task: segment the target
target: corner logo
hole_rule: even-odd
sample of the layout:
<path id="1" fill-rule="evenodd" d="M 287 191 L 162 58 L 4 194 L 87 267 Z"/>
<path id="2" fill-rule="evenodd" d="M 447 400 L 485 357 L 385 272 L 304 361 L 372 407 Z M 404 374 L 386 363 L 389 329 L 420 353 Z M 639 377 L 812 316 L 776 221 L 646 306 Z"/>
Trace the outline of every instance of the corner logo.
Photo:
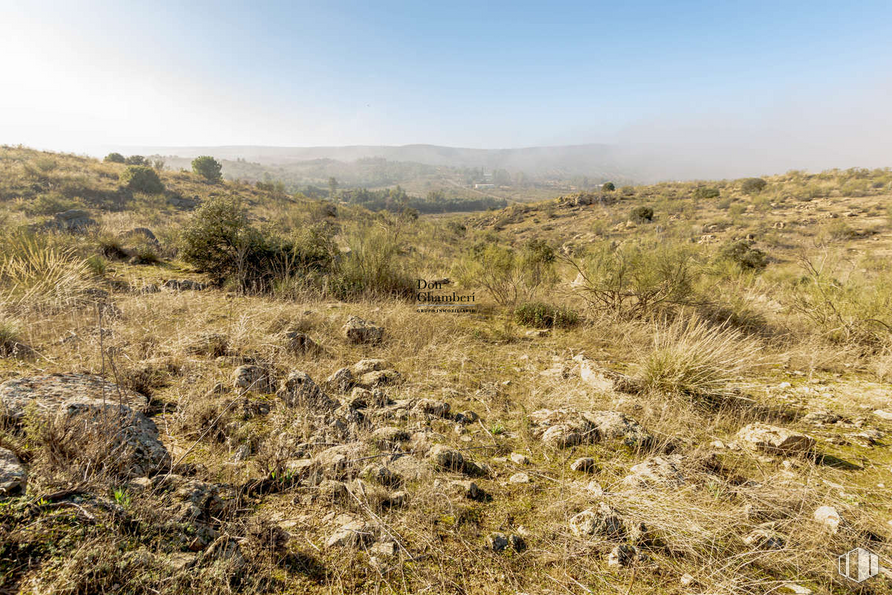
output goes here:
<path id="1" fill-rule="evenodd" d="M 839 574 L 854 582 L 860 583 L 879 574 L 879 559 L 877 555 L 869 551 L 862 548 L 856 548 L 838 557 L 838 568 Z"/>

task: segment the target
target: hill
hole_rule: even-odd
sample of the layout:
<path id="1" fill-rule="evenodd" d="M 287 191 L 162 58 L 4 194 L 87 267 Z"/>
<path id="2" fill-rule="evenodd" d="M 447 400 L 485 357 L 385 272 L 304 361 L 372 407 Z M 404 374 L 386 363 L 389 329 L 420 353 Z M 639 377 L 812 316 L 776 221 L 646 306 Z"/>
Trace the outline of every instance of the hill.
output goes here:
<path id="1" fill-rule="evenodd" d="M 652 184 L 565 194 L 482 213 L 426 216 L 317 200 L 264 185 L 207 181 L 189 172 L 157 171 L 159 187 L 141 191 L 127 165 L 3 146 L 0 157 L 0 589 L 11 592 L 254 593 L 654 593 L 842 593 L 852 584 L 839 574 L 837 557 L 859 546 L 889 557 L 892 354 L 891 171 L 854 169 L 710 182 Z M 892 593 L 892 579 L 882 574 L 863 584 L 874 593 Z"/>

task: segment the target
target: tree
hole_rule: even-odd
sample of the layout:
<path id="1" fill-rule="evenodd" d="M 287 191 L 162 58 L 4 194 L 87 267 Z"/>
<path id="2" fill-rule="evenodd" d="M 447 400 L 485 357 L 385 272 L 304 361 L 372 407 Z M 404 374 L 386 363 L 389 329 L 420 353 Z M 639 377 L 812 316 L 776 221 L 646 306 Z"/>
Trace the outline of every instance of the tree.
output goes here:
<path id="1" fill-rule="evenodd" d="M 338 182 L 335 177 L 330 177 L 328 181 L 329 189 L 329 199 L 334 200 L 336 196 L 336 192 L 338 187 Z"/>
<path id="2" fill-rule="evenodd" d="M 129 165 L 120 177 L 120 181 L 126 185 L 130 190 L 152 194 L 160 193 L 164 191 L 164 186 L 156 171 L 149 167 L 140 165 Z"/>
<path id="3" fill-rule="evenodd" d="M 741 188 L 742 191 L 747 194 L 755 194 L 760 192 L 767 186 L 767 182 L 763 179 L 759 178 L 748 178 L 743 181 Z"/>
<path id="4" fill-rule="evenodd" d="M 125 163 L 125 157 L 121 154 L 116 152 L 112 152 L 107 155 L 104 159 L 105 162 L 116 163 Z"/>
<path id="5" fill-rule="evenodd" d="M 192 161 L 192 169 L 194 173 L 203 177 L 208 181 L 214 183 L 219 182 L 222 178 L 222 165 L 211 156 L 200 156 Z"/>
<path id="6" fill-rule="evenodd" d="M 615 186 L 613 182 L 607 181 L 609 182 L 605 182 L 602 186 L 602 190 L 607 192 L 611 192 L 615 190 Z"/>
<path id="7" fill-rule="evenodd" d="M 146 158 L 140 155 L 131 155 L 126 158 L 125 161 L 126 164 L 131 165 L 141 166 L 148 165 Z"/>

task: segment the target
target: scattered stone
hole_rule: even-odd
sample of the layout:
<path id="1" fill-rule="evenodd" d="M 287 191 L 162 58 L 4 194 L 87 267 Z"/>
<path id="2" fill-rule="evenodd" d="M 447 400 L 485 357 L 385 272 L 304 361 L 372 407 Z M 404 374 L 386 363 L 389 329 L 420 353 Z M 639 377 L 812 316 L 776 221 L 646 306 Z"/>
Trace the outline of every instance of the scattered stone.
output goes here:
<path id="1" fill-rule="evenodd" d="M 892 412 L 884 410 L 876 410 L 872 413 L 881 419 L 888 421 L 892 421 Z"/>
<path id="2" fill-rule="evenodd" d="M 783 586 L 784 588 L 795 595 L 810 595 L 814 592 L 812 590 L 804 586 L 794 583 L 787 582 Z"/>
<path id="3" fill-rule="evenodd" d="M 519 553 L 526 550 L 526 543 L 522 536 L 517 535 L 513 534 L 509 536 L 509 544 L 513 550 Z"/>
<path id="4" fill-rule="evenodd" d="M 571 518 L 569 522 L 571 530 L 577 537 L 583 537 L 595 535 L 614 537 L 622 537 L 625 533 L 624 523 L 619 515 L 606 503 L 601 502 L 595 511 L 587 510 L 580 513 Z"/>
<path id="5" fill-rule="evenodd" d="M 361 472 L 361 476 L 370 481 L 389 487 L 395 486 L 401 483 L 401 477 L 394 473 L 386 466 L 373 463 L 366 466 Z"/>
<path id="6" fill-rule="evenodd" d="M 531 482 L 530 478 L 528 474 L 520 472 L 514 474 L 509 478 L 509 482 L 515 484 L 526 484 Z"/>
<path id="7" fill-rule="evenodd" d="M 583 457 L 575 460 L 570 466 L 571 470 L 586 473 L 594 473 L 598 471 L 595 459 L 588 457 Z"/>
<path id="8" fill-rule="evenodd" d="M 369 372 L 360 376 L 356 382 L 356 386 L 368 389 L 398 384 L 402 381 L 402 377 L 400 373 L 394 370 L 379 370 Z"/>
<path id="9" fill-rule="evenodd" d="M 608 555 L 607 560 L 608 566 L 616 568 L 628 566 L 637 561 L 646 559 L 639 551 L 637 547 L 626 544 L 621 544 L 614 547 Z"/>
<path id="10" fill-rule="evenodd" d="M 789 382 L 784 381 L 786 382 L 782 382 L 776 387 L 780 390 L 786 390 L 792 388 L 792 384 Z"/>
<path id="11" fill-rule="evenodd" d="M 229 341 L 226 335 L 215 333 L 203 333 L 189 343 L 186 348 L 187 353 L 194 355 L 203 355 L 211 357 L 218 357 L 226 355 L 229 351 Z"/>
<path id="12" fill-rule="evenodd" d="M 397 508 L 405 506 L 409 498 L 409 494 L 405 491 L 401 490 L 392 493 L 388 498 L 386 504 L 391 507 Z"/>
<path id="13" fill-rule="evenodd" d="M 753 423 L 741 429 L 737 435 L 740 440 L 752 447 L 773 453 L 804 453 L 810 451 L 814 446 L 815 440 L 808 436 L 783 428 L 760 423 Z"/>
<path id="14" fill-rule="evenodd" d="M 651 444 L 654 439 L 636 421 L 617 411 L 594 411 L 554 410 L 542 409 L 531 414 L 531 418 L 536 429 L 536 434 L 548 445 L 559 448 L 571 447 L 583 443 L 591 443 L 603 440 L 621 440 L 627 447 L 644 448 Z"/>
<path id="15" fill-rule="evenodd" d="M 373 344 L 382 342 L 384 334 L 384 328 L 375 325 L 355 316 L 350 316 L 342 329 L 347 339 L 353 343 L 358 344 Z"/>
<path id="16" fill-rule="evenodd" d="M 360 377 L 371 372 L 387 369 L 387 362 L 382 359 L 362 359 L 350 368 L 351 373 L 356 377 Z"/>
<path id="17" fill-rule="evenodd" d="M 681 458 L 677 455 L 670 455 L 666 457 L 658 456 L 652 457 L 641 463 L 630 468 L 631 474 L 625 477 L 623 481 L 626 485 L 643 488 L 659 486 L 672 487 L 677 487 L 683 484 L 685 480 L 684 476 L 679 469 Z"/>
<path id="18" fill-rule="evenodd" d="M 54 374 L 52 375 L 25 377 L 8 380 L 0 384 L 0 413 L 16 421 L 21 420 L 29 404 L 33 403 L 41 414 L 55 414 L 68 404 L 78 402 L 88 403 L 101 402 L 120 404 L 139 412 L 147 409 L 149 400 L 144 396 L 107 381 L 98 376 L 83 374 Z"/>
<path id="19" fill-rule="evenodd" d="M 398 553 L 397 545 L 391 541 L 387 541 L 385 542 L 378 542 L 373 545 L 372 546 L 369 551 L 371 555 L 386 557 L 393 557 Z"/>
<path id="20" fill-rule="evenodd" d="M 758 527 L 743 538 L 744 543 L 752 548 L 762 550 L 777 550 L 782 549 L 786 546 L 786 541 L 783 535 L 774 530 L 774 523 L 768 523 Z"/>
<path id="21" fill-rule="evenodd" d="M 802 419 L 803 422 L 811 425 L 817 425 L 817 426 L 834 424 L 844 419 L 840 415 L 832 412 L 822 411 L 816 411 L 805 415 Z"/>
<path id="22" fill-rule="evenodd" d="M 341 368 L 328 377 L 326 381 L 326 386 L 331 390 L 338 392 L 345 393 L 353 387 L 355 383 L 355 380 L 353 375 L 349 368 Z"/>
<path id="23" fill-rule="evenodd" d="M 10 450 L 0 447 L 0 496 L 8 496 L 17 493 L 24 493 L 26 488 L 27 480 L 27 475 L 23 465 L 15 454 Z"/>
<path id="24" fill-rule="evenodd" d="M 153 294 L 158 293 L 161 291 L 160 287 L 156 284 L 149 283 L 144 285 L 138 289 L 138 293 L 143 294 Z"/>
<path id="25" fill-rule="evenodd" d="M 691 574 L 686 573 L 681 576 L 679 581 L 681 585 L 685 587 L 690 586 L 694 582 L 694 578 Z"/>
<path id="26" fill-rule="evenodd" d="M 399 427 L 387 426 L 375 430 L 371 436 L 374 443 L 378 448 L 385 450 L 399 445 L 399 443 L 407 441 L 410 439 L 409 433 Z"/>
<path id="27" fill-rule="evenodd" d="M 302 354 L 315 352 L 320 350 L 320 346 L 306 334 L 298 331 L 290 331 L 285 333 L 284 339 L 286 348 L 293 353 Z"/>
<path id="28" fill-rule="evenodd" d="M 304 371 L 292 371 L 288 376 L 277 393 L 278 397 L 284 401 L 286 405 L 294 407 L 300 406 L 312 409 L 332 411 L 337 408 L 338 402 L 327 396 Z"/>
<path id="29" fill-rule="evenodd" d="M 190 199 L 190 198 L 174 195 L 168 197 L 167 202 L 172 206 L 179 209 L 188 210 L 194 210 L 200 203 L 200 199 L 196 196 Z"/>
<path id="30" fill-rule="evenodd" d="M 509 543 L 508 537 L 501 533 L 492 533 L 487 539 L 487 549 L 490 549 L 495 552 L 500 552 L 508 547 Z"/>
<path id="31" fill-rule="evenodd" d="M 233 462 L 239 463 L 244 461 L 250 456 L 251 452 L 250 446 L 246 444 L 241 444 L 236 450 L 232 458 Z"/>
<path id="32" fill-rule="evenodd" d="M 457 423 L 466 425 L 474 423 L 479 420 L 479 416 L 474 412 L 468 410 L 455 414 L 454 419 Z"/>
<path id="33" fill-rule="evenodd" d="M 883 438 L 883 433 L 875 429 L 868 429 L 861 432 L 847 435 L 850 439 L 854 440 L 864 446 L 870 447 L 876 445 Z"/>
<path id="34" fill-rule="evenodd" d="M 531 462 L 527 456 L 520 453 L 512 453 L 510 456 L 510 460 L 515 464 L 524 466 L 529 464 Z"/>
<path id="35" fill-rule="evenodd" d="M 207 285 L 196 281 L 185 279 L 178 280 L 176 279 L 171 279 L 166 281 L 162 285 L 162 287 L 173 291 L 201 291 L 206 289 Z"/>
<path id="36" fill-rule="evenodd" d="M 400 477 L 405 482 L 421 480 L 431 475 L 430 465 L 412 456 L 400 456 L 389 463 L 390 469 Z"/>
<path id="37" fill-rule="evenodd" d="M 235 369 L 233 373 L 233 383 L 235 388 L 261 393 L 267 393 L 274 392 L 275 382 L 271 374 L 265 368 L 255 365 L 242 365 Z"/>
<path id="38" fill-rule="evenodd" d="M 550 329 L 536 329 L 530 330 L 525 332 L 525 336 L 529 338 L 545 338 L 551 335 Z"/>
<path id="39" fill-rule="evenodd" d="M 349 498 L 349 493 L 346 484 L 340 481 L 325 479 L 316 487 L 317 493 L 317 497 L 324 502 L 342 504 L 348 502 Z"/>
<path id="40" fill-rule="evenodd" d="M 413 412 L 417 414 L 430 416 L 440 418 L 444 418 L 449 415 L 450 407 L 448 402 L 429 399 L 420 399 L 413 408 Z"/>
<path id="41" fill-rule="evenodd" d="M 434 464 L 436 468 L 445 471 L 462 472 L 465 468 L 465 461 L 463 456 L 459 451 L 442 444 L 437 444 L 429 451 L 427 456 Z"/>
<path id="42" fill-rule="evenodd" d="M 593 497 L 599 497 L 603 496 L 604 492 L 603 488 L 599 482 L 593 480 L 588 483 L 585 488 Z"/>
<path id="43" fill-rule="evenodd" d="M 328 548 L 335 547 L 363 547 L 374 541 L 375 537 L 375 532 L 373 526 L 361 520 L 352 520 L 340 526 L 329 538 L 324 545 Z"/>
<path id="44" fill-rule="evenodd" d="M 842 521 L 840 514 L 834 507 L 828 506 L 821 506 L 814 511 L 814 520 L 827 528 L 829 532 L 834 534 L 837 533 L 839 527 Z"/>

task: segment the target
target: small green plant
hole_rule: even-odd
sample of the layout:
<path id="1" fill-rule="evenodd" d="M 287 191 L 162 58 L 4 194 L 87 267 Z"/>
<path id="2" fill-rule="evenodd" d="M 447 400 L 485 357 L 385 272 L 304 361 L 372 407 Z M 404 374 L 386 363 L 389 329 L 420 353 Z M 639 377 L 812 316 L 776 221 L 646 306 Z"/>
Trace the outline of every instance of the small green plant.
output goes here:
<path id="1" fill-rule="evenodd" d="M 726 245 L 721 250 L 718 258 L 735 263 L 743 270 L 756 271 L 760 271 L 764 269 L 768 263 L 766 254 L 761 250 L 753 247 L 752 242 L 747 240 L 739 240 Z"/>
<path id="2" fill-rule="evenodd" d="M 106 260 L 100 255 L 93 255 L 88 257 L 85 262 L 88 270 L 95 276 L 100 277 L 106 274 L 108 267 Z"/>
<path id="3" fill-rule="evenodd" d="M 141 165 L 129 165 L 121 175 L 120 180 L 128 189 L 138 192 L 143 192 L 149 194 L 157 194 L 164 191 L 164 186 L 157 172 L 150 167 Z"/>
<path id="4" fill-rule="evenodd" d="M 712 187 L 699 187 L 694 190 L 693 195 L 694 199 L 708 199 L 717 198 L 721 195 L 719 189 Z"/>
<path id="5" fill-rule="evenodd" d="M 104 159 L 105 162 L 122 164 L 126 162 L 125 157 L 121 154 L 116 152 L 112 152 L 107 155 Z"/>
<path id="6" fill-rule="evenodd" d="M 759 178 L 745 178 L 741 184 L 741 191 L 746 194 L 756 194 L 762 191 L 767 186 L 767 182 L 763 179 Z"/>
<path id="7" fill-rule="evenodd" d="M 130 507 L 131 503 L 131 497 L 127 491 L 123 488 L 115 489 L 113 493 L 115 501 L 121 506 L 126 509 Z"/>
<path id="8" fill-rule="evenodd" d="M 569 328 L 578 324 L 578 314 L 571 308 L 555 306 L 541 302 L 527 302 L 517 307 L 514 311 L 514 321 L 523 326 L 538 328 Z"/>
<path id="9" fill-rule="evenodd" d="M 192 167 L 193 173 L 201 176 L 210 182 L 214 183 L 219 182 L 222 178 L 222 165 L 211 156 L 199 156 L 192 161 Z"/>
<path id="10" fill-rule="evenodd" d="M 496 423 L 490 428 L 490 432 L 495 436 L 502 435 L 506 432 L 506 428 L 500 423 Z"/>
<path id="11" fill-rule="evenodd" d="M 654 212 L 651 207 L 643 206 L 640 206 L 633 208 L 630 214 L 630 220 L 635 223 L 647 223 L 653 221 Z"/>

